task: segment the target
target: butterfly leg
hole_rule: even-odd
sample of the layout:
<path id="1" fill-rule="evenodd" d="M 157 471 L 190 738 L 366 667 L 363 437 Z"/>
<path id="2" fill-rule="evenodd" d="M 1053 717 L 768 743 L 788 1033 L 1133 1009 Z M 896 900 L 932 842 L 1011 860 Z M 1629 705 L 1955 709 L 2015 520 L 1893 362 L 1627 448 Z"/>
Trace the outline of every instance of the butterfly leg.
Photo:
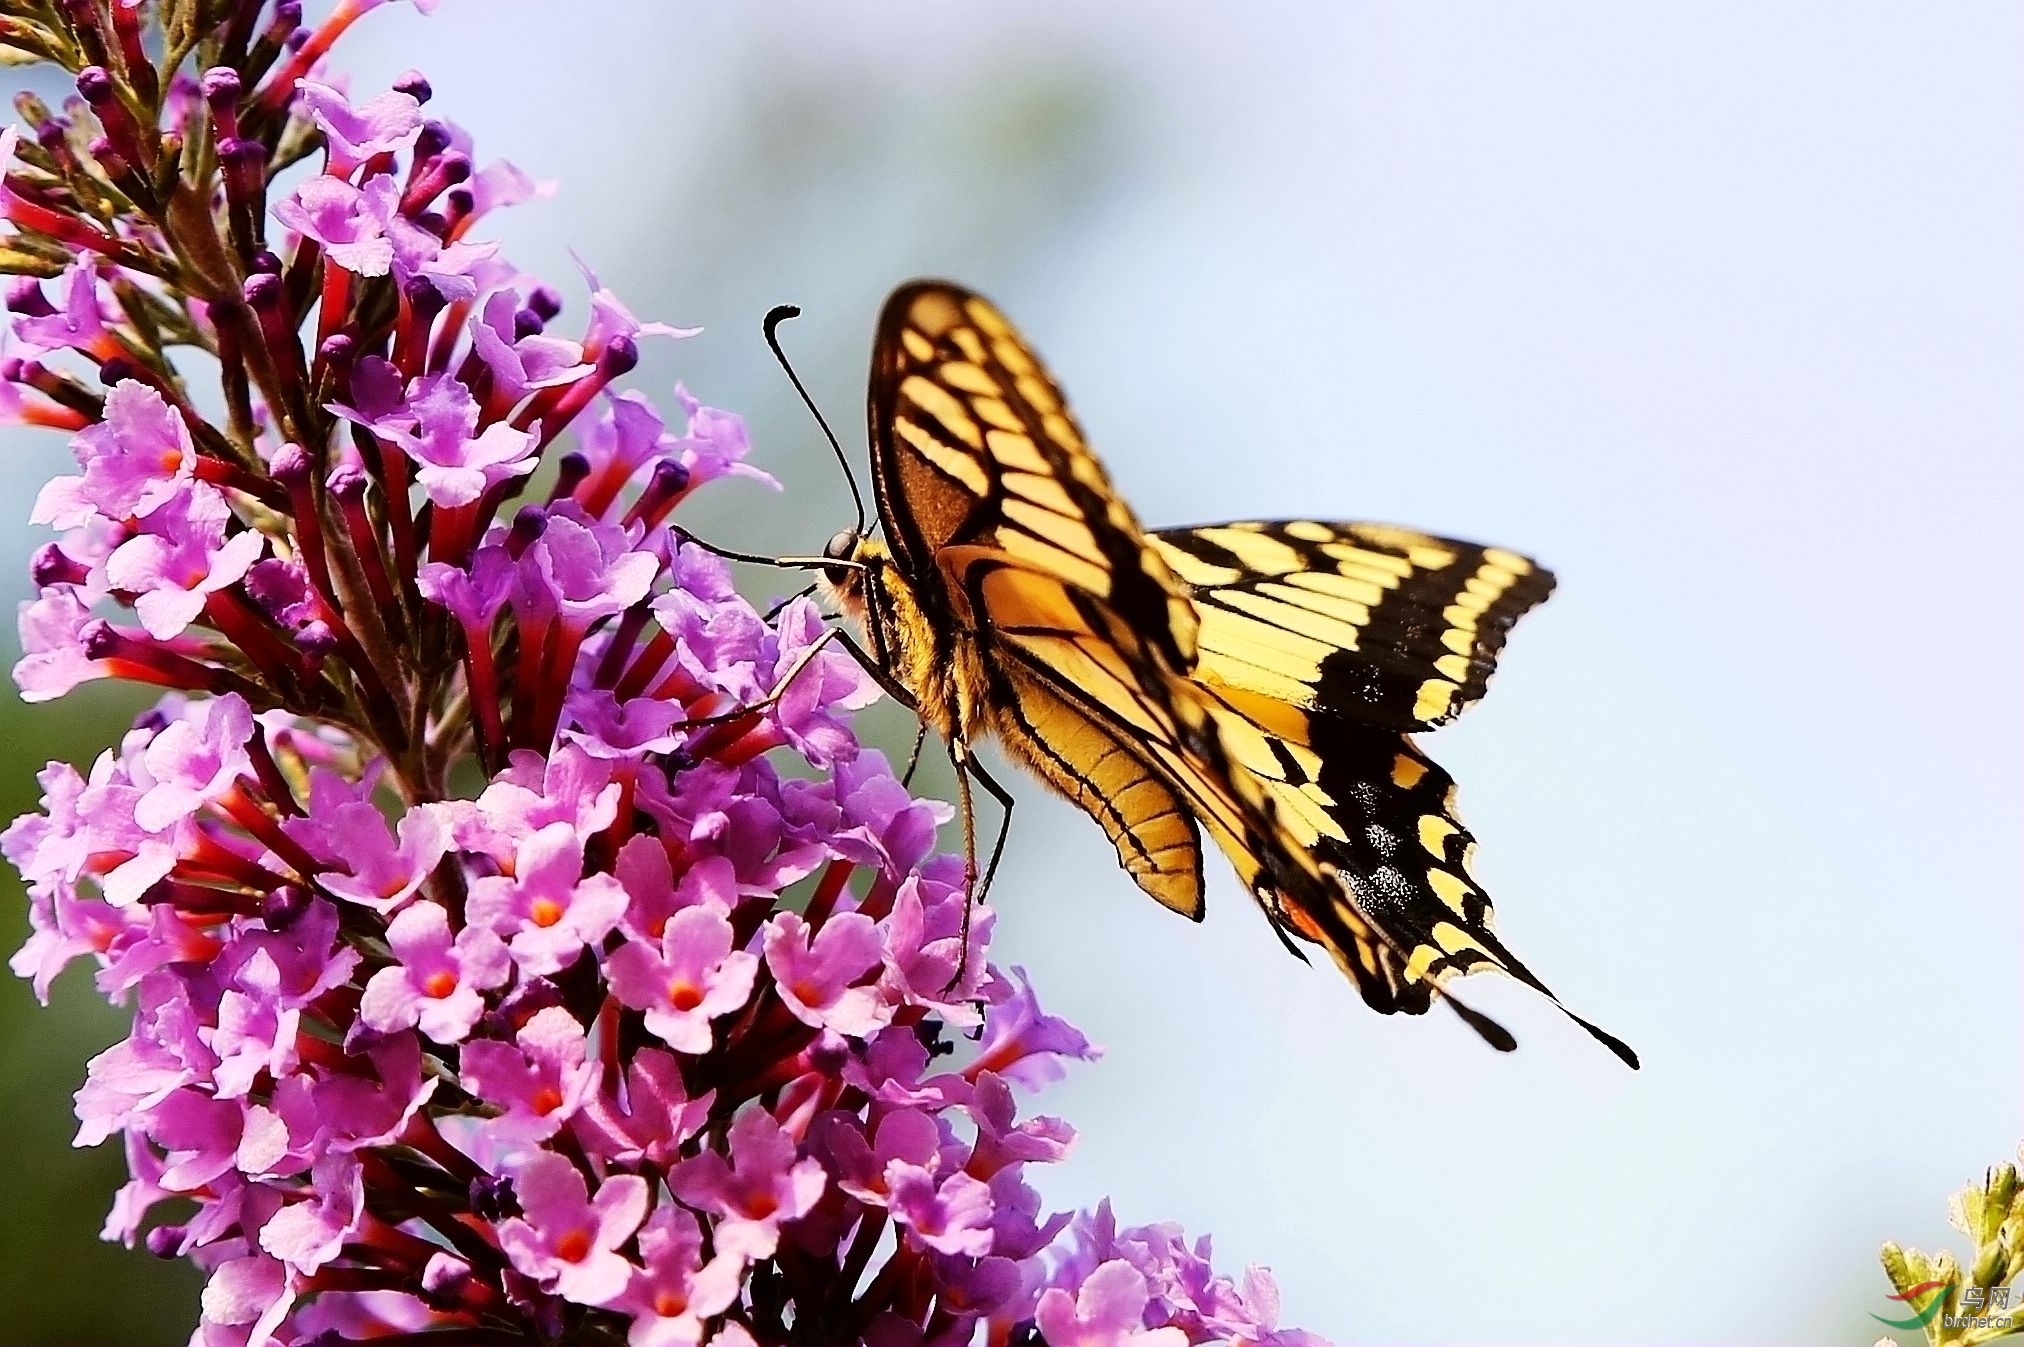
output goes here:
<path id="1" fill-rule="evenodd" d="M 902 786 L 909 786 L 917 768 L 928 731 L 927 723 L 923 720 L 917 727 L 917 732 L 901 780 Z"/>
<path id="2" fill-rule="evenodd" d="M 811 584 L 773 605 L 762 617 L 762 621 L 769 625 L 775 620 L 786 607 L 800 599 L 810 597 L 818 586 Z"/>
<path id="3" fill-rule="evenodd" d="M 918 714 L 919 704 L 911 692 L 894 678 L 884 665 L 846 631 L 832 627 L 836 639 L 888 696 L 903 707 Z"/>
<path id="4" fill-rule="evenodd" d="M 958 784 L 959 800 L 964 830 L 966 887 L 957 963 L 943 991 L 948 992 L 961 982 L 966 969 L 973 907 L 982 903 L 994 877 L 1008 836 L 1014 800 L 1010 793 L 987 772 L 971 753 L 968 744 L 958 739 L 950 743 L 950 754 Z M 972 775 L 1001 806 L 1001 824 L 980 880 L 976 854 L 974 806 L 971 784 Z"/>
<path id="5" fill-rule="evenodd" d="M 982 903 L 990 889 L 1008 839 L 1015 798 L 973 758 L 967 764 L 977 780 L 1001 807 L 1001 824 L 984 869 L 981 882 L 976 892 L 976 901 Z"/>
<path id="6" fill-rule="evenodd" d="M 669 728 L 688 729 L 722 724 L 770 709 L 778 704 L 797 678 L 812 662 L 814 658 L 829 641 L 841 635 L 835 628 L 827 628 L 817 639 L 804 649 L 770 692 L 762 698 L 724 713 L 680 721 Z"/>

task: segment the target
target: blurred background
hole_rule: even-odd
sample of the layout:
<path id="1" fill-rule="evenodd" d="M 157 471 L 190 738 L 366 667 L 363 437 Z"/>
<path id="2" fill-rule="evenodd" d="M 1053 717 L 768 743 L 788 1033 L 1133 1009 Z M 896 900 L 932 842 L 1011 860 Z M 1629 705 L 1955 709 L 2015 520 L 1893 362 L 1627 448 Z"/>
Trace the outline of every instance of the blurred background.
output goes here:
<path id="1" fill-rule="evenodd" d="M 809 550 L 850 521 L 848 491 L 758 339 L 770 304 L 805 306 L 786 341 L 855 454 L 870 326 L 887 290 L 909 275 L 944 274 L 991 294 L 1050 358 L 1139 514 L 1154 524 L 1294 514 L 1392 520 L 1533 552 L 1561 574 L 1561 591 L 1518 632 L 1488 703 L 1426 745 L 1457 776 L 1505 937 L 1572 1005 L 1633 1042 L 1647 1065 L 1635 1075 L 1514 984 L 1470 987 L 1524 1042 L 1500 1058 L 1447 1017 L 1380 1020 L 1329 970 L 1290 963 L 1218 860 L 1206 930 L 1175 919 L 1135 891 L 1096 828 L 1028 782 L 998 889 L 1000 958 L 1028 967 L 1046 1002 L 1110 1049 L 1040 1101 L 1083 1132 L 1046 1196 L 1214 1232 L 1221 1262 L 1274 1267 L 1289 1321 L 1346 1342 L 1869 1342 L 1886 1302 L 1878 1242 L 1946 1245 L 1945 1199 L 2023 1135 L 2019 1005 L 2024 447 L 2024 10 L 2014 5 L 1740 4 L 1693 7 L 1178 3 L 640 5 L 492 0 L 373 12 L 338 51 L 364 95 L 421 66 L 445 115 L 562 192 L 502 221 L 515 260 L 564 283 L 573 247 L 642 315 L 708 329 L 652 348 L 636 383 L 665 399 L 674 381 L 745 415 L 784 498 L 738 482 L 704 493 L 688 521 L 729 546 Z M 124 1031 L 73 970 L 46 1012 L 11 978 L 0 987 L 0 1342 L 179 1343 L 195 1318 L 194 1285 L 174 1269 L 95 1240 L 122 1166 L 115 1149 L 70 1151 L 69 1099 L 88 1057 Z M 135 708 L 93 687 L 53 706 L 0 708 L 0 791 L 9 814 L 31 807 L 43 758 L 89 759 Z M 34 486 L 69 460 L 57 436 L 7 429 L 6 554 L 25 564 Z M 0 914 L 9 948 L 26 928 L 10 872 Z M 868 724 L 902 751 L 912 724 L 885 707 Z"/>

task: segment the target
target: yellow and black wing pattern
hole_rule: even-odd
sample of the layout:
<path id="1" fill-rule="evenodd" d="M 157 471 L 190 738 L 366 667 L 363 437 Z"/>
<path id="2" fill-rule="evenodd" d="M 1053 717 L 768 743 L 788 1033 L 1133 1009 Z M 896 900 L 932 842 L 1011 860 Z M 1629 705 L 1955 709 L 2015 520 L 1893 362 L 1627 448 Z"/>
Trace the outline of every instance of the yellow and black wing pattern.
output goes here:
<path id="1" fill-rule="evenodd" d="M 1196 606 L 1088 448 L 1057 384 L 1009 322 L 984 298 L 940 282 L 916 282 L 898 290 L 887 304 L 873 358 L 870 413 L 875 484 L 893 558 L 929 625 L 959 629 L 974 646 L 986 682 L 980 693 L 987 723 L 1012 753 L 1100 821 L 1131 875 L 1163 904 L 1198 919 L 1202 911 L 1197 824 L 1206 827 L 1254 891 L 1287 892 L 1303 908 L 1326 908 L 1336 888 L 1280 816 L 1266 784 L 1236 767 L 1205 694 L 1188 676 L 1198 657 Z M 1368 997 L 1389 997 L 1380 941 L 1343 903 L 1320 922 L 1348 950 Z"/>
<path id="2" fill-rule="evenodd" d="M 1402 732 L 1441 724 L 1481 697 L 1511 625 L 1552 590 L 1552 575 L 1516 553 L 1381 524 L 1293 521 L 1234 523 L 1157 532 L 1153 543 L 1191 591 L 1201 617 L 1194 680 L 1212 695 L 1238 763 L 1261 778 L 1349 891 L 1358 912 L 1383 936 L 1394 1010 L 1420 1014 L 1446 979 L 1483 968 L 1502 971 L 1560 1002 L 1493 932 L 1493 907 L 1469 868 L 1476 841 L 1455 813 L 1455 783 Z M 1636 1057 L 1621 1041 L 1570 1012 L 1570 1016 L 1632 1066 Z"/>
<path id="3" fill-rule="evenodd" d="M 1041 360 L 989 301 L 945 282 L 914 282 L 888 300 L 873 357 L 870 404 L 875 487 L 892 560 L 949 668 L 974 653 L 982 684 L 968 693 L 1006 749 L 1100 822 L 1132 878 L 1166 906 L 1197 918 L 1202 913 L 1199 827 L 1220 846 L 1282 935 L 1323 945 L 1378 1011 L 1419 1013 L 1441 998 L 1496 1047 L 1513 1047 L 1510 1035 L 1442 990 L 1451 975 L 1493 966 L 1545 990 L 1490 932 L 1490 906 L 1466 871 L 1472 841 L 1451 813 L 1452 782 L 1400 733 L 1442 723 L 1481 695 L 1510 623 L 1549 592 L 1552 578 L 1519 556 L 1374 524 L 1242 523 L 1147 534 L 1114 489 Z M 1588 1027 L 1628 1061 L 1630 1050 Z"/>
<path id="4" fill-rule="evenodd" d="M 1319 715 L 1297 724 L 1300 710 L 1284 705 L 1264 716 L 1270 726 L 1258 724 L 1256 703 L 1241 711 L 1211 687 L 1220 708 L 1216 713 L 1237 764 L 1264 782 L 1281 812 L 1306 834 L 1312 853 L 1336 876 L 1358 916 L 1376 932 L 1385 975 L 1380 995 L 1369 980 L 1357 979 L 1369 1003 L 1383 1012 L 1423 1013 L 1449 978 L 1486 968 L 1504 972 L 1547 996 L 1585 1030 L 1633 1068 L 1639 1063 L 1627 1044 L 1574 1013 L 1506 947 L 1493 930 L 1494 909 L 1470 868 L 1476 840 L 1456 814 L 1454 780 L 1405 734 Z M 1328 929 L 1316 929 L 1297 908 L 1284 914 L 1293 932 L 1320 943 L 1344 962 Z"/>
<path id="5" fill-rule="evenodd" d="M 1553 589 L 1552 575 L 1521 555 L 1383 524 L 1292 521 L 1234 523 L 1160 531 L 1152 536 L 1158 551 L 1190 586 L 1202 622 L 1197 677 L 1239 695 L 1295 705 L 1316 715 L 1406 731 L 1433 728 L 1453 718 L 1482 696 L 1511 625 Z"/>
<path id="6" fill-rule="evenodd" d="M 1089 448 L 1060 388 L 1008 320 L 984 298 L 944 282 L 920 281 L 902 287 L 887 301 L 874 348 L 869 407 L 874 477 L 882 523 L 897 565 L 925 600 L 934 600 L 974 548 L 996 553 L 1033 574 L 1050 576 L 1112 607 L 1170 667 L 1189 668 L 1195 657 L 1195 613 L 1185 588 L 1171 572 Z"/>

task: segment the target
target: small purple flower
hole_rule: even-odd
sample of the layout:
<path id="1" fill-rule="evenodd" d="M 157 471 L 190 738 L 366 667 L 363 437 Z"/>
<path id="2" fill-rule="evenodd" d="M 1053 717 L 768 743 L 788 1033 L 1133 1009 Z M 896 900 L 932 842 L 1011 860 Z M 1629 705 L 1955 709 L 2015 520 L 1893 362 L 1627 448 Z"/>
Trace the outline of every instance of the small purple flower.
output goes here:
<path id="1" fill-rule="evenodd" d="M 239 1332 L 219 1336 L 218 1341 L 265 1342 L 288 1309 L 294 1295 L 286 1266 L 279 1260 L 262 1254 L 236 1258 L 215 1266 L 201 1296 L 202 1315 L 205 1326 L 221 1325 Z"/>
<path id="2" fill-rule="evenodd" d="M 505 1220 L 499 1227 L 500 1243 L 515 1267 L 546 1289 L 576 1303 L 595 1306 L 611 1303 L 625 1291 L 633 1269 L 616 1248 L 635 1232 L 646 1213 L 650 1193 L 645 1179 L 630 1174 L 607 1178 L 592 1199 L 582 1174 L 563 1156 L 544 1151 L 530 1158 L 514 1175 L 514 1189 L 525 1218 Z"/>
<path id="3" fill-rule="evenodd" d="M 550 1007 L 535 1013 L 510 1044 L 487 1039 L 466 1042 L 461 1055 L 461 1080 L 467 1089 L 505 1112 L 484 1124 L 496 1145 L 529 1145 L 553 1136 L 573 1116 L 597 1084 L 598 1064 L 587 1059 L 587 1038 L 581 1025 L 562 1007 Z"/>
<path id="4" fill-rule="evenodd" d="M 581 343 L 536 332 L 519 337 L 516 327 L 519 295 L 511 289 L 500 289 L 488 296 L 470 330 L 473 350 L 492 373 L 494 405 L 514 406 L 532 390 L 574 382 L 590 374 L 595 366 L 584 361 Z"/>
<path id="5" fill-rule="evenodd" d="M 24 702 L 36 703 L 62 696 L 81 683 L 104 675 L 103 663 L 85 656 L 80 630 L 94 619 L 88 602 L 76 585 L 58 585 L 45 588 L 37 599 L 19 605 L 18 628 L 23 655 L 13 668 L 13 678 Z"/>
<path id="6" fill-rule="evenodd" d="M 599 618 L 623 611 L 644 598 L 662 566 L 651 552 L 634 550 L 637 531 L 589 520 L 573 502 L 549 510 L 541 536 L 528 548 L 521 561 L 522 576 L 551 595 L 556 610 L 572 629 L 582 631 Z"/>
<path id="7" fill-rule="evenodd" d="M 840 713 L 864 708 L 882 695 L 875 681 L 853 658 L 833 643 L 811 654 L 807 652 L 826 636 L 827 626 L 815 604 L 803 599 L 788 603 L 777 619 L 777 636 L 771 666 L 761 673 L 767 690 L 783 689 L 771 715 L 789 743 L 818 767 L 830 767 L 857 754 L 857 741 Z"/>
<path id="8" fill-rule="evenodd" d="M 365 1222 L 365 1191 L 361 1165 L 355 1155 L 333 1151 L 319 1158 L 313 1166 L 311 1183 L 306 1199 L 288 1204 L 275 1213 L 259 1231 L 260 1248 L 282 1261 L 291 1271 L 307 1276 L 338 1256 L 347 1240 L 354 1236 Z"/>
<path id="9" fill-rule="evenodd" d="M 656 1209 L 638 1235 L 642 1266 L 634 1269 L 623 1299 L 615 1303 L 635 1316 L 627 1347 L 694 1347 L 705 1340 L 704 1321 L 721 1313 L 738 1299 L 742 1259 L 727 1255 L 705 1262 L 702 1256 L 702 1231 L 695 1216 L 677 1205 L 665 1204 Z"/>
<path id="10" fill-rule="evenodd" d="M 280 558 L 269 558 L 252 567 L 245 578 L 245 586 L 248 596 L 279 624 L 298 632 L 320 616 L 320 608 L 311 588 L 307 572 L 298 561 Z"/>
<path id="11" fill-rule="evenodd" d="M 880 966 L 885 949 L 876 923 L 859 913 L 839 913 L 812 932 L 800 915 L 788 912 L 773 917 L 765 929 L 762 947 L 782 1000 L 796 1017 L 809 1025 L 862 1039 L 891 1020 L 891 1009 L 883 1004 L 876 985 L 854 985 Z"/>
<path id="12" fill-rule="evenodd" d="M 122 350 L 105 328 L 119 317 L 103 287 L 97 256 L 88 254 L 65 270 L 58 282 L 63 294 L 49 313 L 14 317 L 13 332 L 25 348 L 40 353 L 73 349 L 103 359 Z"/>
<path id="13" fill-rule="evenodd" d="M 354 108 L 339 90 L 306 78 L 297 82 L 296 104 L 323 132 L 332 174 L 344 178 L 370 158 L 411 148 L 420 132 L 422 124 L 419 102 L 410 94 L 396 90 L 381 93 Z"/>
<path id="14" fill-rule="evenodd" d="M 219 1060 L 211 1075 L 218 1099 L 243 1099 L 249 1095 L 262 1075 L 281 1079 L 295 1068 L 300 1009 L 280 1006 L 268 999 L 235 989 L 223 992 L 218 1003 L 216 1026 L 198 1033 Z"/>
<path id="15" fill-rule="evenodd" d="M 967 890 L 957 884 L 939 882 L 921 873 L 909 875 L 899 886 L 888 922 L 886 957 L 888 991 L 902 1001 L 931 1008 L 952 1025 L 966 1027 L 981 1019 L 974 1005 L 987 972 L 972 950 L 966 957 L 962 940 L 963 909 L 968 905 Z M 971 940 L 988 940 L 995 925 L 995 912 L 981 906 L 971 914 Z M 959 959 L 962 963 L 962 976 L 952 984 Z"/>
<path id="16" fill-rule="evenodd" d="M 938 1182 L 930 1172 L 919 1167 L 896 1163 L 890 1175 L 888 1206 L 896 1222 L 906 1227 L 916 1241 L 942 1254 L 975 1257 L 991 1251 L 993 1202 L 989 1186 L 966 1173 L 955 1173 Z"/>
<path id="17" fill-rule="evenodd" d="M 143 517 L 180 494 L 191 482 L 197 458 L 186 424 L 153 387 L 132 378 L 115 383 L 105 399 L 104 420 L 79 432 L 70 444 L 84 475 L 54 478 L 44 487 L 31 515 L 32 521 L 67 529 L 85 524 L 93 513 L 114 521 Z"/>
<path id="18" fill-rule="evenodd" d="M 687 431 L 674 444 L 680 460 L 690 473 L 692 483 L 698 484 L 729 475 L 749 478 L 778 489 L 778 484 L 768 473 L 743 462 L 750 450 L 750 443 L 743 418 L 733 413 L 704 405 L 679 384 L 675 388 L 675 398 L 688 418 Z"/>
<path id="19" fill-rule="evenodd" d="M 750 997 L 759 961 L 752 952 L 732 949 L 734 934 L 729 918 L 711 907 L 693 907 L 675 913 L 668 921 L 658 946 L 631 940 L 611 955 L 607 967 L 613 991 L 626 1006 L 644 1011 L 646 1028 L 678 1052 L 693 1053 L 708 1052 L 712 1040 L 711 1021 L 742 1007 Z"/>
<path id="20" fill-rule="evenodd" d="M 356 362 L 350 380 L 350 404 L 335 402 L 326 405 L 325 410 L 387 438 L 392 430 L 414 428 L 417 419 L 407 406 L 407 384 L 398 367 L 384 357 L 370 354 Z"/>
<path id="21" fill-rule="evenodd" d="M 448 914 L 438 903 L 415 902 L 394 916 L 388 928 L 387 941 L 399 963 L 376 972 L 366 987 L 360 1013 L 367 1027 L 383 1033 L 414 1027 L 438 1043 L 455 1043 L 466 1037 L 485 1009 L 484 991 L 504 984 L 510 972 L 511 960 L 495 932 L 475 923 L 452 935 Z"/>
<path id="22" fill-rule="evenodd" d="M 643 696 L 619 702 L 612 693 L 599 689 L 573 689 L 566 704 L 569 739 L 587 752 L 600 757 L 631 758 L 667 753 L 681 746 L 690 730 L 689 715 L 682 703 Z"/>
<path id="23" fill-rule="evenodd" d="M 684 338 L 696 335 L 701 328 L 676 328 L 660 322 L 640 322 L 612 291 L 602 285 L 597 275 L 578 257 L 576 262 L 591 292 L 592 321 L 584 341 L 586 354 L 593 357 L 617 338 L 635 338 L 642 335 L 654 335 Z"/>
<path id="24" fill-rule="evenodd" d="M 649 399 L 635 391 L 606 394 L 601 410 L 578 427 L 578 446 L 590 464 L 589 488 L 581 497 L 590 511 L 601 515 L 617 492 L 638 475 L 643 466 L 666 456 L 675 442 L 665 431 L 665 423 Z"/>
<path id="25" fill-rule="evenodd" d="M 985 1035 L 973 1064 L 965 1072 L 973 1078 L 985 1071 L 992 1071 L 1029 1088 L 1037 1088 L 1062 1076 L 1061 1060 L 1096 1060 L 1102 1053 L 1078 1030 L 1061 1018 L 1043 1013 L 1022 968 L 1013 967 L 1010 998 L 996 1007 L 986 1024 Z"/>
<path id="26" fill-rule="evenodd" d="M 557 823 L 566 823 L 581 836 L 592 836 L 608 828 L 616 819 L 621 787 L 612 777 L 612 764 L 566 744 L 545 757 L 528 750 L 515 751 L 507 768 L 478 797 L 476 812 L 483 824 L 501 836 L 519 838 Z M 471 845 L 488 849 L 474 840 Z"/>
<path id="27" fill-rule="evenodd" d="M 321 1144 L 348 1151 L 386 1144 L 401 1133 L 411 1117 L 432 1099 L 439 1081 L 424 1074 L 421 1042 L 414 1034 L 398 1033 L 366 1051 L 363 1066 L 341 1073 L 325 1075 L 313 1083 L 313 1112 Z M 354 1052 L 346 1064 L 358 1059 Z"/>
<path id="28" fill-rule="evenodd" d="M 339 177 L 320 175 L 305 180 L 295 193 L 275 204 L 272 213 L 282 224 L 322 246 L 333 263 L 360 276 L 385 276 L 392 264 L 393 248 L 364 193 Z"/>
<path id="29" fill-rule="evenodd" d="M 218 1098 L 204 1090 L 186 1086 L 172 1092 L 149 1108 L 146 1126 L 147 1136 L 165 1151 L 162 1185 L 180 1193 L 200 1189 L 233 1168 L 245 1112 L 237 1102 Z"/>
<path id="30" fill-rule="evenodd" d="M 627 905 L 627 895 L 620 883 L 608 874 L 583 875 L 584 843 L 582 836 L 566 823 L 557 822 L 542 828 L 518 846 L 513 875 L 482 878 L 472 888 L 468 909 L 471 923 L 486 925 L 506 939 L 515 959 L 527 975 L 544 976 L 562 971 L 586 945 L 599 941 L 614 928 Z"/>
<path id="31" fill-rule="evenodd" d="M 363 958 L 356 949 L 340 942 L 340 913 L 334 904 L 312 896 L 284 931 L 247 927 L 219 956 L 218 969 L 238 986 L 279 1007 L 301 1010 L 308 1007 L 326 991 L 346 983 Z"/>
<path id="32" fill-rule="evenodd" d="M 1138 1270 L 1123 1260 L 1114 1260 L 1097 1267 L 1074 1293 L 1060 1287 L 1051 1287 L 1041 1295 L 1035 1314 L 1035 1324 L 1049 1347 L 1187 1347 L 1189 1337 L 1178 1327 L 1147 1328 L 1144 1321 L 1148 1297 L 1146 1279 Z"/>
<path id="33" fill-rule="evenodd" d="M 171 722 L 149 741 L 142 757 L 152 783 L 139 795 L 134 808 L 135 823 L 149 832 L 161 832 L 232 790 L 240 778 L 252 772 L 245 748 L 254 731 L 251 709 L 236 693 L 191 706 L 184 716 Z"/>
<path id="34" fill-rule="evenodd" d="M 779 1245 L 780 1224 L 805 1217 L 820 1198 L 826 1183 L 821 1164 L 812 1158 L 796 1159 L 797 1146 L 768 1112 L 755 1108 L 743 1112 L 732 1122 L 728 1139 L 729 1157 L 711 1150 L 677 1165 L 667 1178 L 671 1192 L 689 1206 L 717 1218 L 715 1229 L 717 1251 L 750 1259 L 769 1257 Z"/>
<path id="35" fill-rule="evenodd" d="M 199 1071 L 167 1045 L 149 1040 L 144 1029 L 141 1037 L 130 1037 L 93 1057 L 87 1065 L 87 1080 L 74 1097 L 80 1126 L 73 1145 L 94 1146 L 117 1130 L 142 1123 L 175 1089 L 209 1071 Z"/>
<path id="36" fill-rule="evenodd" d="M 449 846 L 449 831 L 440 808 L 426 805 L 409 810 L 392 826 L 378 807 L 366 799 L 329 806 L 306 818 L 289 820 L 284 829 L 333 868 L 316 876 L 317 885 L 336 897 L 386 914 L 411 899 L 443 858 Z"/>
<path id="37" fill-rule="evenodd" d="M 931 1172 L 941 1164 L 943 1147 L 951 1140 L 933 1114 L 914 1108 L 897 1108 L 885 1114 L 878 1122 L 869 1145 L 855 1123 L 843 1116 L 832 1117 L 823 1135 L 838 1188 L 868 1205 L 884 1207 L 891 1199 L 891 1177 L 904 1170 Z"/>
<path id="38" fill-rule="evenodd" d="M 574 1133 L 589 1152 L 629 1165 L 643 1160 L 662 1166 L 672 1163 L 682 1145 L 699 1132 L 708 1120 L 716 1096 L 712 1090 L 692 1099 L 687 1092 L 678 1058 L 657 1048 L 645 1047 L 636 1052 L 626 1073 L 623 1104 L 614 1092 L 599 1092 L 590 1097 L 572 1121 Z"/>
<path id="39" fill-rule="evenodd" d="M 1075 1137 L 1074 1129 L 1061 1119 L 1039 1116 L 1015 1123 L 1016 1105 L 1009 1084 L 993 1072 L 980 1073 L 969 1109 L 977 1128 L 977 1139 L 965 1171 L 987 1180 L 1008 1167 L 1030 1162 L 1055 1162 L 1066 1158 Z"/>
<path id="40" fill-rule="evenodd" d="M 117 1192 L 101 1233 L 101 1238 L 108 1241 L 118 1241 L 131 1249 L 151 1208 L 177 1194 L 159 1184 L 167 1162 L 160 1158 L 142 1133 L 130 1130 L 123 1136 L 129 1179 Z"/>
<path id="41" fill-rule="evenodd" d="M 363 186 L 367 209 L 373 213 L 392 248 L 392 268 L 395 279 L 403 285 L 417 278 L 428 281 L 438 293 L 448 300 L 472 300 L 482 291 L 512 280 L 514 269 L 496 259 L 497 242 L 444 244 L 435 233 L 415 220 L 402 207 L 402 187 L 389 175 L 382 174 L 369 179 Z"/>
<path id="42" fill-rule="evenodd" d="M 423 597 L 445 609 L 468 629 L 483 630 L 504 606 L 513 586 L 516 568 L 513 560 L 503 547 L 485 546 L 475 550 L 469 570 L 442 563 L 427 563 L 419 568 L 418 588 Z"/>
<path id="43" fill-rule="evenodd" d="M 414 421 L 411 428 L 388 427 L 375 429 L 403 450 L 417 465 L 417 480 L 434 504 L 447 507 L 471 504 L 494 484 L 534 471 L 533 436 L 502 421 L 478 430 L 479 407 L 468 388 L 450 374 L 428 375 L 409 390 L 407 405 Z"/>
<path id="44" fill-rule="evenodd" d="M 112 552 L 106 563 L 106 581 L 112 589 L 135 594 L 134 606 L 144 628 L 159 640 L 180 635 L 202 610 L 210 594 L 237 583 L 266 550 L 263 535 L 248 528 L 226 536 L 232 513 L 219 491 L 197 482 L 141 520 L 141 532 Z"/>
<path id="45" fill-rule="evenodd" d="M 552 181 L 538 183 L 522 170 L 507 160 L 498 159 L 478 170 L 468 182 L 473 198 L 472 212 L 474 217 L 482 216 L 490 212 L 554 195 L 557 185 Z"/>
<path id="46" fill-rule="evenodd" d="M 684 908 L 707 904 L 727 914 L 739 898 L 736 877 L 732 864 L 722 857 L 704 856 L 693 860 L 678 883 L 673 878 L 667 847 L 657 838 L 636 835 L 621 849 L 613 869 L 629 895 L 629 906 L 620 924 L 630 937 L 653 944 L 660 941 L 670 918 Z"/>

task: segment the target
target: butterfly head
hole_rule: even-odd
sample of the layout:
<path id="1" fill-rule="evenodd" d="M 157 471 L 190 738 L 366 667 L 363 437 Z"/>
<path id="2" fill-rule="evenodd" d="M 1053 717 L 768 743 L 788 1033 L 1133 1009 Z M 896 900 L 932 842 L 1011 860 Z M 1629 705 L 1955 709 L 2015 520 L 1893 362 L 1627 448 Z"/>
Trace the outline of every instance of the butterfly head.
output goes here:
<path id="1" fill-rule="evenodd" d="M 823 557 L 831 563 L 823 568 L 824 579 L 835 589 L 842 592 L 859 572 L 858 553 L 866 541 L 856 530 L 844 530 L 835 534 L 824 548 Z"/>
<path id="2" fill-rule="evenodd" d="M 862 621 L 868 607 L 877 601 L 870 596 L 883 590 L 890 559 L 884 547 L 855 530 L 844 530 L 833 536 L 823 550 L 822 574 L 826 587 L 840 607 L 851 616 Z"/>

